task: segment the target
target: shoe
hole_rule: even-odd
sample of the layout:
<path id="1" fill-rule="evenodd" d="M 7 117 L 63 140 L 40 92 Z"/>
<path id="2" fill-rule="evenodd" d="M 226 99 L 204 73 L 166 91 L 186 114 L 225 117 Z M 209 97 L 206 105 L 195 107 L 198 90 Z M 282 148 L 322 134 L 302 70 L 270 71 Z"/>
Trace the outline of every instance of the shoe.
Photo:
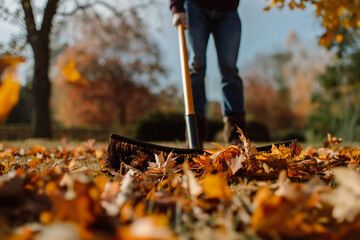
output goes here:
<path id="1" fill-rule="evenodd" d="M 242 143 L 239 137 L 239 133 L 237 131 L 237 127 L 238 127 L 243 131 L 244 135 L 246 131 L 246 127 L 245 116 L 241 115 L 228 115 L 230 116 L 226 116 L 223 118 L 224 124 L 224 129 L 223 133 L 224 135 L 224 139 L 227 144 L 236 145 Z"/>

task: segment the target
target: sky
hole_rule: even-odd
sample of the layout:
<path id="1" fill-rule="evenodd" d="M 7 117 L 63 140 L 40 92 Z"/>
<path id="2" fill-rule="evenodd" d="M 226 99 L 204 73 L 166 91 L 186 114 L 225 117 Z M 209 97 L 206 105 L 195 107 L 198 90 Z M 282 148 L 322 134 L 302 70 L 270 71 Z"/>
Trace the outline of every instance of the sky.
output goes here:
<path id="1" fill-rule="evenodd" d="M 258 55 L 284 51 L 287 37 L 293 30 L 299 36 L 301 40 L 311 45 L 316 45 L 319 37 L 323 31 L 321 24 L 314 14 L 314 10 L 311 6 L 303 10 L 298 9 L 292 11 L 286 8 L 280 10 L 275 8 L 267 12 L 262 9 L 269 4 L 269 1 L 263 0 L 240 0 L 240 5 L 238 10 L 242 23 L 242 35 L 238 63 L 240 75 L 245 73 L 247 68 L 256 57 Z M 160 3 L 144 11 L 142 14 L 144 20 L 148 25 L 148 31 L 151 36 L 152 40 L 156 42 L 160 48 L 162 63 L 168 72 L 167 76 L 159 80 L 163 85 L 174 84 L 181 88 L 181 79 L 180 64 L 177 32 L 172 25 L 172 16 L 169 9 L 168 0 L 160 0 Z M 218 69 L 216 55 L 214 45 L 212 39 L 210 39 L 207 55 L 207 96 L 209 100 L 220 101 L 221 95 L 219 90 L 220 86 L 220 75 Z M 13 26 L 0 22 L 0 43 L 4 43 L 15 30 L 17 29 Z"/>

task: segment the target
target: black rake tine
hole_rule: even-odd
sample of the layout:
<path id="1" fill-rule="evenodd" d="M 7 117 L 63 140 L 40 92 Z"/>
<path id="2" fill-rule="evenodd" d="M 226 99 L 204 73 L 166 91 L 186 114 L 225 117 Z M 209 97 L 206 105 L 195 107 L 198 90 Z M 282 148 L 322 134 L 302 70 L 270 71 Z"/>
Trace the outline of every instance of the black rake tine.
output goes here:
<path id="1" fill-rule="evenodd" d="M 204 149 L 192 149 L 178 148 L 165 146 L 151 143 L 121 136 L 114 133 L 110 135 L 110 139 L 112 139 L 129 144 L 133 145 L 136 149 L 136 147 L 140 149 L 152 149 L 164 152 L 172 152 L 176 154 L 183 154 L 187 155 L 200 154 L 204 153 Z M 258 147 L 256 147 L 257 151 L 262 152 L 266 151 L 270 151 L 274 144 L 277 148 L 278 147 L 282 145 L 288 146 L 292 143 L 298 141 L 296 139 L 290 140 L 272 144 L 270 145 L 266 145 Z"/>
<path id="2" fill-rule="evenodd" d="M 154 154 L 158 154 L 163 153 L 167 155 L 171 153 L 178 159 L 179 163 L 183 163 L 186 159 L 190 160 L 195 157 L 205 154 L 205 149 L 189 149 L 170 147 L 151 143 L 129 138 L 112 133 L 110 137 L 105 159 L 105 167 L 119 170 L 121 167 L 123 162 L 128 165 L 133 161 L 135 156 L 140 152 L 144 153 L 146 156 L 146 161 L 154 161 Z M 288 141 L 282 142 L 266 146 L 256 147 L 257 151 L 261 152 L 270 151 L 274 145 L 278 147 L 278 146 L 283 145 L 288 146 L 297 140 L 290 140 Z M 138 166 L 144 168 L 144 163 L 141 163 L 142 166 Z"/>

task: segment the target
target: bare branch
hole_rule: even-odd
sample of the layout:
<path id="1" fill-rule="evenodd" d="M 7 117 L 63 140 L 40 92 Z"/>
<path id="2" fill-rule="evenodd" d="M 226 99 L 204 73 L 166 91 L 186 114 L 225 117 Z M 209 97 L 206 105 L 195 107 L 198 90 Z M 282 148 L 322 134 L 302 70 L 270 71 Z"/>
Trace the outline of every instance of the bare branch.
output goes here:
<path id="1" fill-rule="evenodd" d="M 150 0 L 146 3 L 138 4 L 125 9 L 120 10 L 120 11 L 115 9 L 112 5 L 106 2 L 102 1 L 99 0 L 92 3 L 80 5 L 79 4 L 76 8 L 69 12 L 60 12 L 59 15 L 65 16 L 69 16 L 73 15 L 77 12 L 81 10 L 84 10 L 92 7 L 96 5 L 99 5 L 104 7 L 111 11 L 115 16 L 122 16 L 124 12 L 126 12 L 133 11 L 133 10 L 146 7 L 155 2 L 154 0 Z"/>
<path id="2" fill-rule="evenodd" d="M 36 28 L 35 20 L 32 7 L 30 0 L 21 0 L 21 4 L 24 11 L 25 17 L 24 21 L 25 21 L 26 26 L 28 34 L 28 37 L 29 38 L 29 36 L 35 36 L 38 32 Z M 28 40 L 29 42 L 34 41 L 31 39 L 29 39 Z"/>
<path id="3" fill-rule="evenodd" d="M 41 28 L 41 32 L 45 33 L 45 35 L 49 36 L 48 32 L 49 33 L 50 32 L 52 24 L 52 21 L 56 13 L 57 7 L 59 0 L 49 0 L 46 5 L 44 12 L 44 14 Z"/>

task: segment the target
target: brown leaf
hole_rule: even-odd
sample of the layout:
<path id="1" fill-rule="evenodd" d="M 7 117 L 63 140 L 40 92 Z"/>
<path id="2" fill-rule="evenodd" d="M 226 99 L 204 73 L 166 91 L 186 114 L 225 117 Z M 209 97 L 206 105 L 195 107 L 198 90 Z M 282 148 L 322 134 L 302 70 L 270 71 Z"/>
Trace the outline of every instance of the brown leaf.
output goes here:
<path id="1" fill-rule="evenodd" d="M 244 155 L 240 155 L 235 157 L 230 158 L 230 161 L 229 159 L 228 164 L 231 170 L 233 175 L 235 175 L 238 170 L 243 167 L 243 163 L 244 163 L 246 159 Z"/>
<path id="2" fill-rule="evenodd" d="M 335 136 L 333 136 L 329 133 L 328 132 L 327 139 L 328 140 L 324 141 L 324 147 L 334 146 L 338 145 L 342 142 L 342 138 L 338 138 Z"/>

